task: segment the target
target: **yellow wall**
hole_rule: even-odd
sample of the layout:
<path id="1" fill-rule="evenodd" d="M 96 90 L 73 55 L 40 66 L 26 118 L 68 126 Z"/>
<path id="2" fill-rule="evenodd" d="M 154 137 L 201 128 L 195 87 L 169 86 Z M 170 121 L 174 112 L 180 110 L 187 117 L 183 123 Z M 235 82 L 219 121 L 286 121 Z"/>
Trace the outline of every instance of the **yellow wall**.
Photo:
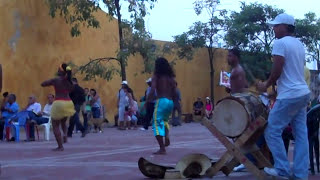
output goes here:
<path id="1" fill-rule="evenodd" d="M 104 12 L 98 12 L 97 16 L 101 24 L 101 29 L 83 29 L 80 37 L 72 38 L 70 34 L 70 26 L 66 24 L 64 19 L 57 17 L 53 19 L 48 15 L 48 7 L 44 4 L 44 0 L 0 0 L 0 61 L 3 67 L 3 92 L 8 91 L 17 95 L 17 101 L 22 108 L 27 104 L 27 97 L 31 94 L 35 94 L 43 106 L 46 101 L 46 95 L 53 92 L 53 88 L 42 88 L 39 84 L 43 81 L 53 77 L 59 64 L 71 61 L 77 65 L 84 64 L 89 58 L 93 59 L 99 57 L 114 56 L 118 46 L 118 31 L 116 21 L 110 21 Z M 207 51 L 203 49 L 196 53 L 194 59 L 188 62 L 182 60 L 177 62 L 175 69 L 182 96 L 183 112 L 191 112 L 193 103 L 198 96 L 205 97 L 210 95 L 210 72 Z M 102 103 L 106 105 L 109 121 L 116 112 L 116 95 L 120 86 L 121 78 L 116 76 L 110 81 L 99 79 L 90 82 L 80 81 L 82 87 L 96 88 L 102 99 Z M 130 57 L 127 69 L 127 79 L 137 98 L 139 98 L 143 95 L 146 88 L 145 80 L 152 75 L 140 74 L 143 67 L 142 57 L 138 56 Z M 214 65 L 216 69 L 215 76 L 215 101 L 225 96 L 224 88 L 217 86 L 219 77 L 219 73 L 221 69 L 228 69 L 226 62 L 226 50 L 218 50 L 215 55 L 216 61 Z M 174 57 L 167 56 L 169 60 Z"/>

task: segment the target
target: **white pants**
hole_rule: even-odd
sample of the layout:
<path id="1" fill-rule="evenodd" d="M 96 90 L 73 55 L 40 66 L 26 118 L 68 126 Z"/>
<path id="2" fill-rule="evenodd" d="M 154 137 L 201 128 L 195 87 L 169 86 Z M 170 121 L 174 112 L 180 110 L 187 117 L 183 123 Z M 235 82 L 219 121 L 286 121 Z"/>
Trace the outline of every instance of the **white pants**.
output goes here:
<path id="1" fill-rule="evenodd" d="M 118 109 L 119 113 L 118 111 L 119 115 L 119 120 L 118 118 L 119 122 L 121 122 L 125 120 L 124 118 L 125 110 L 125 105 L 121 105 L 120 103 L 119 107 L 119 111 Z"/>

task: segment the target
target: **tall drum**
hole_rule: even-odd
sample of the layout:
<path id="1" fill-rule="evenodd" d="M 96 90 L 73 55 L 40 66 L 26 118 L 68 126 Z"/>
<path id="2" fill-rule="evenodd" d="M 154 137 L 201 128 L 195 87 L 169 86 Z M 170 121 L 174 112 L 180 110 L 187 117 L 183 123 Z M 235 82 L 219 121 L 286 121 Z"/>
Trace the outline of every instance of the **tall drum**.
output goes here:
<path id="1" fill-rule="evenodd" d="M 262 102 L 258 97 L 250 93 L 238 93 L 228 97 L 227 97 L 219 101 L 215 107 L 211 121 L 217 128 L 220 132 L 226 136 L 231 137 L 236 137 L 241 135 L 243 131 L 247 128 L 250 122 L 254 121 L 257 117 L 261 116 L 267 119 L 267 109 Z"/>

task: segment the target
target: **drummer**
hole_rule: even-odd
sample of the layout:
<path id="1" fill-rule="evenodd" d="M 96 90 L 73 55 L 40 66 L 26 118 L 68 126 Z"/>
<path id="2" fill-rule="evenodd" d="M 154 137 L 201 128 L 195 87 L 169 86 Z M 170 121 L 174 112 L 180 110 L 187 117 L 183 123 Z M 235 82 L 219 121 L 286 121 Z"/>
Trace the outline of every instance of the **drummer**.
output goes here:
<path id="1" fill-rule="evenodd" d="M 247 81 L 245 72 L 241 65 L 239 64 L 240 58 L 240 52 L 237 48 L 233 48 L 228 51 L 228 64 L 232 67 L 230 79 L 230 87 L 232 88 L 226 88 L 226 90 L 227 92 L 232 94 L 245 92 L 248 87 L 248 83 Z"/>
<path id="2" fill-rule="evenodd" d="M 232 67 L 230 79 L 230 87 L 232 88 L 226 88 L 226 91 L 232 95 L 233 95 L 237 93 L 243 93 L 248 92 L 247 90 L 248 86 L 248 82 L 246 78 L 246 74 L 243 68 L 240 64 L 240 52 L 237 48 L 233 48 L 228 51 L 228 64 Z M 260 148 L 265 144 L 265 140 L 263 135 L 258 138 L 258 139 L 256 143 L 259 148 Z M 241 171 L 245 169 L 245 165 L 241 164 L 240 165 L 235 167 L 233 170 L 236 171 Z M 251 162 L 256 163 L 256 161 L 254 157 L 250 154 L 246 154 L 247 157 Z"/>

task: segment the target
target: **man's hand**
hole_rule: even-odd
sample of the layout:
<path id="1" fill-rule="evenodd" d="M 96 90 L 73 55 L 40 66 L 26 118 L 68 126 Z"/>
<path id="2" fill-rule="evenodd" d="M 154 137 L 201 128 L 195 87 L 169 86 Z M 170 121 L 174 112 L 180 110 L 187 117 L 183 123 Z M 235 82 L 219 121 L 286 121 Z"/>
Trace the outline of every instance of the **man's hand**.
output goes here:
<path id="1" fill-rule="evenodd" d="M 267 83 L 265 82 L 258 82 L 256 86 L 256 89 L 261 92 L 263 92 L 267 91 Z"/>

